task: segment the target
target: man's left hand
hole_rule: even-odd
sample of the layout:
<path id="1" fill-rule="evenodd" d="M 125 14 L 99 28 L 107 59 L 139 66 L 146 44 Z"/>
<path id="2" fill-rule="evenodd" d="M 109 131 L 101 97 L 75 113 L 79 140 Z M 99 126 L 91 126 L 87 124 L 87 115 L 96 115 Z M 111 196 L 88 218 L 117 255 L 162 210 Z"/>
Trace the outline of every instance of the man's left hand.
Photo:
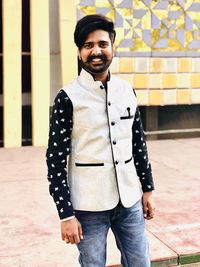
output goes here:
<path id="1" fill-rule="evenodd" d="M 144 218 L 148 220 L 152 219 L 154 217 L 155 213 L 155 205 L 153 200 L 152 191 L 150 192 L 144 192 L 142 197 L 142 201 L 144 213 Z"/>

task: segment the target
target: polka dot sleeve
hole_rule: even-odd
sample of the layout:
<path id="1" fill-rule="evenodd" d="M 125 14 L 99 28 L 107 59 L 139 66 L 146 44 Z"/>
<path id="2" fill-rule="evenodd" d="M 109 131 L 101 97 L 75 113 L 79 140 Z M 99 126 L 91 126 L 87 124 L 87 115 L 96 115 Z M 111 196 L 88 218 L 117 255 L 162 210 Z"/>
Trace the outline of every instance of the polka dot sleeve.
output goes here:
<path id="1" fill-rule="evenodd" d="M 132 143 L 133 145 L 133 153 L 134 161 L 136 168 L 137 174 L 140 180 L 142 187 L 143 192 L 146 192 L 154 190 L 154 186 L 153 182 L 151 165 L 148 158 L 147 147 L 144 134 L 143 129 L 142 123 L 140 115 L 139 109 L 137 106 L 134 122 L 132 127 L 133 139 Z"/>
<path id="2" fill-rule="evenodd" d="M 63 219 L 74 215 L 72 204 L 70 200 L 70 189 L 68 184 L 67 171 L 66 164 L 67 166 L 67 157 L 70 153 L 71 147 L 71 135 L 73 123 L 72 122 L 73 107 L 71 101 L 65 92 L 61 90 L 55 99 L 52 111 L 50 122 L 50 128 L 49 135 L 48 148 L 46 154 L 46 158 L 48 170 L 48 174 L 49 188 L 50 193 L 53 198 L 57 208 L 60 219 Z"/>

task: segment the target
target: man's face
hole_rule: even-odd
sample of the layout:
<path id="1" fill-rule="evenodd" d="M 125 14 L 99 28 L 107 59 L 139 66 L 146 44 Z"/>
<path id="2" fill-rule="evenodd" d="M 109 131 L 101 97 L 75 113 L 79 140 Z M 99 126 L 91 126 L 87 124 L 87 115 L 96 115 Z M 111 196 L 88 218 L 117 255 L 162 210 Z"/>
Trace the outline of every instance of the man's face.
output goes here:
<path id="1" fill-rule="evenodd" d="M 107 32 L 103 30 L 96 30 L 90 33 L 89 33 L 84 44 L 79 50 L 79 56 L 82 62 L 83 68 L 95 76 L 98 76 L 98 74 L 107 73 L 113 57 L 113 46 L 110 39 L 108 32 Z"/>

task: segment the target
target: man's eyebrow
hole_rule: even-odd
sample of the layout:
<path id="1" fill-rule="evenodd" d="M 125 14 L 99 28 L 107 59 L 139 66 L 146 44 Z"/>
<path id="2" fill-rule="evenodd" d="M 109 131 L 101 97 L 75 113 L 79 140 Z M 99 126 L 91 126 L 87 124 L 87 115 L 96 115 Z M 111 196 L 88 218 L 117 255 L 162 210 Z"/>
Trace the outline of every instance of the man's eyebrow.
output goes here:
<path id="1" fill-rule="evenodd" d="M 106 40 L 101 40 L 96 43 L 110 43 Z M 96 42 L 91 41 L 87 41 L 83 44 L 92 44 Z"/>
<path id="2" fill-rule="evenodd" d="M 87 41 L 83 44 L 92 44 L 94 42 L 91 41 Z"/>
<path id="3" fill-rule="evenodd" d="M 98 42 L 105 43 L 110 43 L 106 40 L 101 40 Z"/>

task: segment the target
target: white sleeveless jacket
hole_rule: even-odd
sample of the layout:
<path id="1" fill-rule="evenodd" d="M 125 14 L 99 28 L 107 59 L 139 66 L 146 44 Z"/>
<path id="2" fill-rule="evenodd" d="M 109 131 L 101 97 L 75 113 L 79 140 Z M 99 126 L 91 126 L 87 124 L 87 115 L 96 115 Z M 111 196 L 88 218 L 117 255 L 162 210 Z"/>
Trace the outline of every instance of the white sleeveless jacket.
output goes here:
<path id="1" fill-rule="evenodd" d="M 80 76 L 66 87 L 62 88 L 67 94 L 72 102 L 73 108 L 73 127 L 71 139 L 72 148 L 68 164 L 68 177 L 71 194 L 71 200 L 75 210 L 100 211 L 108 210 L 114 208 L 120 200 L 125 207 L 129 207 L 136 203 L 141 197 L 141 191 L 139 179 L 137 176 L 133 160 L 132 149 L 132 126 L 137 106 L 136 99 L 132 87 L 125 81 L 112 75 L 107 83 L 107 93 L 100 81 L 94 81 L 93 77 L 86 71 L 82 69 Z"/>

